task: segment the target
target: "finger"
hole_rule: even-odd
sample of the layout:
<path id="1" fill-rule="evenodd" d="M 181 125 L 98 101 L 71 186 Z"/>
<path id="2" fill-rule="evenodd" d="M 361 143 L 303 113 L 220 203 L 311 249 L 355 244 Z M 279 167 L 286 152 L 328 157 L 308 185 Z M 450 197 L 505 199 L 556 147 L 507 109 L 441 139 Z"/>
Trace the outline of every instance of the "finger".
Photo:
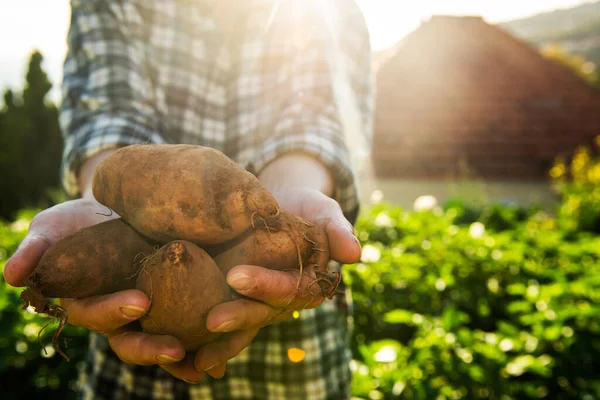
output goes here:
<path id="1" fill-rule="evenodd" d="M 305 206 L 301 213 L 308 219 L 323 226 L 326 231 L 328 237 L 330 249 L 330 255 L 332 259 L 341 263 L 349 264 L 357 262 L 360 258 L 361 249 L 358 241 L 354 234 L 354 228 L 345 217 L 338 203 L 332 199 L 319 192 L 313 192 L 304 202 Z"/>
<path id="2" fill-rule="evenodd" d="M 321 304 L 325 300 L 320 294 L 319 286 L 314 283 L 316 278 L 313 270 L 304 270 L 299 283 L 299 272 L 273 270 L 256 266 L 243 265 L 232 268 L 227 275 L 227 282 L 232 288 L 243 295 L 263 302 L 277 308 L 313 308 Z"/>
<path id="3" fill-rule="evenodd" d="M 357 238 L 347 226 L 346 223 L 351 226 L 348 221 L 342 222 L 331 219 L 325 223 L 325 229 L 328 237 L 330 249 L 330 255 L 333 260 L 343 264 L 352 264 L 357 262 L 360 260 L 361 252 L 361 246 Z"/>
<path id="4" fill-rule="evenodd" d="M 224 364 L 219 364 L 208 370 L 205 372 L 208 374 L 212 377 L 216 379 L 221 379 L 225 375 L 226 369 L 226 363 L 222 363 Z"/>
<path id="5" fill-rule="evenodd" d="M 255 328 L 260 328 L 266 325 L 282 320 L 282 316 L 289 318 L 292 316 L 293 311 L 286 311 L 274 308 L 264 303 L 246 299 L 241 299 L 218 305 L 211 309 L 207 317 L 207 329 L 213 332 L 230 332 L 241 329 L 245 330 Z"/>
<path id="6" fill-rule="evenodd" d="M 15 286 L 25 286 L 24 280 L 32 273 L 43 254 L 53 243 L 53 239 L 46 235 L 40 234 L 34 231 L 30 231 L 10 259 L 6 262 L 4 270 L 4 277 L 8 284 Z"/>
<path id="7" fill-rule="evenodd" d="M 184 359 L 176 363 L 160 365 L 163 369 L 175 377 L 191 384 L 196 384 L 201 382 L 205 378 L 205 373 L 196 369 L 194 365 L 194 354 L 187 354 Z"/>
<path id="8" fill-rule="evenodd" d="M 44 252 L 53 244 L 61 238 L 84 227 L 105 221 L 107 217 L 96 214 L 104 212 L 104 206 L 92 200 L 75 199 L 58 204 L 37 214 L 31 222 L 28 233 L 17 250 L 5 265 L 4 275 L 7 282 L 14 286 L 24 286 L 26 277 L 31 274 Z M 116 214 L 108 218 L 117 218 Z"/>
<path id="9" fill-rule="evenodd" d="M 159 364 L 164 365 L 179 362 L 185 357 L 185 350 L 182 344 L 174 337 L 166 335 L 153 335 L 146 333 L 132 330 L 128 327 L 124 327 L 114 334 L 108 336 L 109 344 L 117 356 L 124 362 L 139 365 L 152 365 Z"/>
<path id="10" fill-rule="evenodd" d="M 145 313 L 149 306 L 149 298 L 141 291 L 132 289 L 111 294 L 81 299 L 61 299 L 61 303 L 68 313 L 68 319 L 70 324 L 84 327 L 90 330 L 102 333 L 107 333 L 115 330 L 141 317 Z"/>
<path id="11" fill-rule="evenodd" d="M 224 363 L 239 354 L 245 348 L 249 345 L 257 334 L 260 329 L 251 329 L 249 330 L 243 330 L 234 332 L 207 344 L 200 349 L 196 354 L 194 363 L 197 370 L 204 371 L 214 368 L 216 365 Z"/>

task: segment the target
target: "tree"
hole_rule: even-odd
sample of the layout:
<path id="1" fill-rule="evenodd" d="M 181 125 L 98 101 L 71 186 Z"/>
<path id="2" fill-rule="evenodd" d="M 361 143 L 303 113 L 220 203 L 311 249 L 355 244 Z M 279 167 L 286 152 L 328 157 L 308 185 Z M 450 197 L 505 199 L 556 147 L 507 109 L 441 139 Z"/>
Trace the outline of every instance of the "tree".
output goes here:
<path id="1" fill-rule="evenodd" d="M 568 53 L 564 48 L 556 44 L 555 44 L 544 47 L 541 51 L 542 55 L 547 58 L 563 65 L 567 67 L 577 75 L 593 86 L 600 87 L 600 68 L 593 63 L 581 56 Z"/>
<path id="2" fill-rule="evenodd" d="M 4 106 L 0 113 L 0 218 L 11 219 L 16 211 L 25 207 L 45 207 L 51 205 L 52 201 L 51 191 L 56 189 L 60 186 L 59 171 L 63 144 L 58 121 L 58 111 L 55 105 L 47 101 L 46 97 L 52 85 L 42 67 L 43 57 L 40 52 L 34 51 L 30 58 L 23 91 L 20 95 L 9 89 L 4 92 Z"/>

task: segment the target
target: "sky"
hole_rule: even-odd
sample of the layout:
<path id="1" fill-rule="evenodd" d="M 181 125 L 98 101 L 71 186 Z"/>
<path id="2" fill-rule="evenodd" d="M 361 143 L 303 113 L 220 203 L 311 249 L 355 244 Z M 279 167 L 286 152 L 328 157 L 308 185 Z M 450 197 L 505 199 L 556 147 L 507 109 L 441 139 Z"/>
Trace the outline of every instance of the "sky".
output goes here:
<path id="1" fill-rule="evenodd" d="M 68 0 L 0 0 L 0 36 L 3 40 L 0 50 L 0 89 L 21 87 L 30 52 L 34 49 L 39 49 L 45 57 L 44 67 L 53 83 L 58 84 L 62 76 L 62 64 L 66 48 L 66 37 L 70 13 Z M 587 2 L 583 0 L 421 0 L 417 1 L 399 0 L 356 0 L 364 14 L 370 31 L 373 50 L 380 50 L 391 46 L 406 34 L 418 27 L 420 21 L 434 14 L 479 15 L 491 23 L 515 19 L 558 8 L 564 8 Z M 54 101 L 58 101 L 58 90 L 54 89 L 51 96 Z"/>

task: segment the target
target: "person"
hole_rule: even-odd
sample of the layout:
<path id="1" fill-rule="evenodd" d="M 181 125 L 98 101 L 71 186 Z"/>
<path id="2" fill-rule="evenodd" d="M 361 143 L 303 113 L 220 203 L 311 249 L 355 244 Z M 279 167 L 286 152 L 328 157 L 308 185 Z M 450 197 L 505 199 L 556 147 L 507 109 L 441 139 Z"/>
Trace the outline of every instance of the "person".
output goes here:
<path id="1" fill-rule="evenodd" d="M 72 199 L 37 214 L 27 235 L 4 269 L 7 283 L 20 287 L 45 250 L 64 235 L 106 220 L 106 208 L 94 199 L 91 182 L 95 169 L 114 149 L 136 143 L 183 143 L 214 147 L 257 176 L 264 186 L 273 193 L 281 208 L 326 227 L 333 266 L 359 261 L 361 249 L 352 229 L 360 206 L 335 80 L 343 82 L 353 95 L 360 115 L 358 131 L 367 130 L 372 111 L 369 35 L 362 14 L 353 0 L 247 0 L 241 1 L 178 0 L 73 0 L 65 63 L 60 121 L 65 142 L 62 175 L 64 187 Z M 149 308 L 149 299 L 137 289 L 83 299 L 60 299 L 67 311 L 70 323 L 90 329 L 89 354 L 79 383 L 82 398 L 110 399 L 123 398 L 280 399 L 341 399 L 350 397 L 349 302 L 341 295 L 328 300 L 308 294 L 306 280 L 291 303 L 298 273 L 267 270 L 259 266 L 237 266 L 228 273 L 226 282 L 242 296 L 212 309 L 207 319 L 207 329 L 225 334 L 193 354 L 187 354 L 175 337 L 142 333 L 135 321 Z M 289 302 L 284 320 L 269 323 Z M 303 356 L 289 356 L 293 349 Z M 344 65 L 344 73 L 332 66 Z"/>

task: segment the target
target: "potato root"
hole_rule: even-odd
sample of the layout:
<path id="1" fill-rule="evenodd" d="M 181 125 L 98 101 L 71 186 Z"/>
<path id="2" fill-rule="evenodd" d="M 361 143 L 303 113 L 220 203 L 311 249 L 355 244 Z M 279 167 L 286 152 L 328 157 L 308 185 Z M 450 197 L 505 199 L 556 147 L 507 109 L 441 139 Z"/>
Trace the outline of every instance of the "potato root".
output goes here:
<path id="1" fill-rule="evenodd" d="M 128 145 L 114 152 L 96 169 L 93 181 L 93 194 L 98 201 L 116 212 L 138 230 L 149 237 L 163 243 L 175 240 L 185 240 L 200 245 L 218 244 L 236 237 L 248 229 L 257 217 L 269 218 L 278 215 L 280 209 L 275 199 L 260 183 L 256 177 L 239 166 L 219 151 L 206 147 L 190 145 L 149 145 Z"/>
<path id="2" fill-rule="evenodd" d="M 231 292 L 220 269 L 205 251 L 188 241 L 176 240 L 165 245 L 146 261 L 138 277 L 136 288 L 147 294 L 152 302 L 147 312 L 139 321 L 143 330 L 148 333 L 172 335 L 181 341 L 187 351 L 197 351 L 200 346 L 217 338 L 220 334 L 208 331 L 206 327 L 206 318 L 209 311 L 215 306 L 231 299 Z"/>
<path id="3" fill-rule="evenodd" d="M 44 314 L 52 318 L 40 331 L 38 334 L 38 340 L 40 340 L 41 334 L 46 327 L 55 319 L 60 323 L 53 335 L 52 342 L 53 349 L 66 360 L 69 361 L 69 357 L 65 353 L 58 344 L 58 339 L 67 321 L 67 312 L 61 306 L 53 304 L 48 298 L 44 296 L 35 288 L 28 288 L 22 292 L 20 297 L 24 302 L 23 309 L 26 309 L 31 306 L 37 313 Z M 46 351 L 45 346 L 41 345 L 45 352 Z"/>
<path id="4" fill-rule="evenodd" d="M 255 265 L 270 269 L 287 271 L 292 270 L 298 270 L 302 273 L 305 268 L 313 268 L 322 293 L 326 297 L 332 297 L 336 290 L 339 283 L 339 277 L 328 272 L 327 267 L 330 255 L 328 239 L 325 230 L 321 227 L 283 210 L 278 217 L 255 220 L 255 226 L 239 237 L 223 244 L 206 248 L 225 275 L 232 268 L 239 265 Z"/>

